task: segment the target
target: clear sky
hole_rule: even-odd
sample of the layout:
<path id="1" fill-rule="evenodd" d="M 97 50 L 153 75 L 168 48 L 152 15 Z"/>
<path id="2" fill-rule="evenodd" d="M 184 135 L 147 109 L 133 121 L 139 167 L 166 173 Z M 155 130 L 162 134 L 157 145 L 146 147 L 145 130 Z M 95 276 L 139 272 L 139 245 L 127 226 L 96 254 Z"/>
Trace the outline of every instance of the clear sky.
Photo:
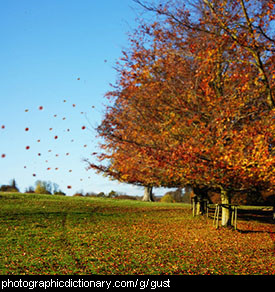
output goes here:
<path id="1" fill-rule="evenodd" d="M 116 72 L 113 67 L 121 54 L 122 49 L 128 46 L 128 33 L 136 26 L 137 6 L 132 0 L 10 0 L 1 2 L 0 17 L 0 35 L 1 39 L 0 54 L 1 63 L 0 70 L 0 185 L 9 183 L 11 179 L 15 178 L 21 191 L 30 186 L 34 186 L 35 181 L 39 179 L 57 183 L 63 191 L 70 195 L 81 190 L 85 192 L 116 191 L 125 192 L 130 195 L 142 195 L 142 189 L 112 182 L 91 170 L 87 171 L 83 158 L 90 158 L 92 153 L 98 151 L 98 141 L 91 127 L 99 125 L 107 102 L 103 95 L 111 88 L 109 84 L 116 81 Z"/>

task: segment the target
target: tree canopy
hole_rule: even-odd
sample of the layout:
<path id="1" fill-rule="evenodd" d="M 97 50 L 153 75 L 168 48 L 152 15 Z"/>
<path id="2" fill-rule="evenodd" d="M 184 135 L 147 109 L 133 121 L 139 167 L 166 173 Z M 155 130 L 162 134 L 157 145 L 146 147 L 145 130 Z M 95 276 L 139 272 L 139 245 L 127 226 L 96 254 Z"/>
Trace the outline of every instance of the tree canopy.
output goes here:
<path id="1" fill-rule="evenodd" d="M 275 98 L 274 90 L 275 80 L 275 38 L 274 34 L 275 10 L 275 1 L 236 0 L 232 1 L 200 0 L 184 3 L 176 1 L 168 1 L 164 4 L 157 5 L 135 0 L 146 9 L 154 13 L 155 17 L 153 21 L 143 21 L 131 37 L 129 49 L 124 51 L 121 59 L 117 64 L 118 79 L 113 90 L 105 94 L 110 101 L 103 120 L 97 131 L 104 140 L 101 146 L 103 152 L 98 154 L 99 164 L 88 164 L 93 168 L 117 180 L 134 184 L 148 186 L 165 186 L 182 187 L 189 185 L 218 189 L 224 196 L 233 191 L 274 189 L 275 181 Z"/>

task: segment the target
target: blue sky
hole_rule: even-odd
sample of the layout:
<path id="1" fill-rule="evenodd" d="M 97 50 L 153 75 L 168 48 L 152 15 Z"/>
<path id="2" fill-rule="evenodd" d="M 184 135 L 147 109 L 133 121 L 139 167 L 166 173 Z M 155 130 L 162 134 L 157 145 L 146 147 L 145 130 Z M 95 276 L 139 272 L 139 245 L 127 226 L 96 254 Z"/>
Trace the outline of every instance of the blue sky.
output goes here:
<path id="1" fill-rule="evenodd" d="M 121 55 L 121 50 L 128 46 L 128 34 L 137 24 L 135 20 L 138 15 L 136 4 L 130 0 L 46 0 L 11 0 L 1 1 L 0 20 L 0 35 L 1 39 L 0 54 L 1 63 L 0 70 L 0 102 L 0 185 L 9 183 L 11 179 L 15 178 L 21 191 L 35 183 L 37 179 L 55 182 L 69 195 L 81 190 L 85 192 L 107 192 L 114 190 L 134 195 L 142 195 L 143 189 L 113 182 L 91 171 L 86 171 L 86 165 L 81 159 L 90 157 L 91 153 L 98 151 L 98 141 L 87 120 L 94 126 L 99 124 L 103 115 L 105 100 L 104 95 L 110 88 L 110 84 L 116 81 L 116 71 L 112 68 Z M 72 186 L 71 190 L 67 189 L 68 185 Z M 82 130 L 83 125 L 86 129 Z"/>

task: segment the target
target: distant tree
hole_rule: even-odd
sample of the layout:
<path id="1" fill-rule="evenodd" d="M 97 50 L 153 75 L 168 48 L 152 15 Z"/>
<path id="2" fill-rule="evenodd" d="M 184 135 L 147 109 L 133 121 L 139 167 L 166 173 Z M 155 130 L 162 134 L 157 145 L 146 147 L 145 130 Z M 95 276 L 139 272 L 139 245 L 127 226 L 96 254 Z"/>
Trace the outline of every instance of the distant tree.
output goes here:
<path id="1" fill-rule="evenodd" d="M 170 192 L 166 193 L 161 199 L 161 202 L 164 203 L 174 203 L 175 201 L 171 193 L 172 192 Z"/>
<path id="2" fill-rule="evenodd" d="M 52 183 L 52 192 L 55 194 L 62 191 L 59 190 L 59 185 L 56 183 Z"/>
<path id="3" fill-rule="evenodd" d="M 92 192 L 88 192 L 84 195 L 87 197 L 95 197 L 98 195 L 96 193 Z"/>
<path id="4" fill-rule="evenodd" d="M 166 201 L 172 200 L 172 202 L 181 202 L 183 201 L 183 197 L 182 190 L 183 189 L 179 188 L 175 191 L 170 191 L 165 194 L 161 201 L 163 202 L 163 200 Z"/>
<path id="5" fill-rule="evenodd" d="M 189 185 L 187 185 L 184 189 L 183 202 L 185 203 L 189 203 L 191 202 L 191 198 L 194 194 L 193 193 L 193 188 Z"/>
<path id="6" fill-rule="evenodd" d="M 0 191 L 3 192 L 19 192 L 19 190 L 17 186 L 16 180 L 14 179 L 12 179 L 9 185 L 3 185 L 0 187 Z"/>
<path id="7" fill-rule="evenodd" d="M 36 180 L 35 186 L 36 184 L 35 193 L 38 194 L 51 194 L 51 184 L 49 182 L 38 180 L 37 182 Z"/>
<path id="8" fill-rule="evenodd" d="M 84 197 L 84 195 L 82 193 L 78 192 L 74 194 L 73 197 Z"/>
<path id="9" fill-rule="evenodd" d="M 109 198 L 113 198 L 118 196 L 117 192 L 113 190 L 111 191 L 110 192 L 108 195 Z"/>
<path id="10" fill-rule="evenodd" d="M 13 189 L 17 189 L 19 191 L 18 187 L 17 186 L 16 180 L 14 179 L 12 179 L 10 183 L 10 185 Z"/>
<path id="11" fill-rule="evenodd" d="M 178 188 L 177 190 L 173 192 L 173 196 L 176 202 L 182 202 L 183 198 L 182 188 Z"/>
<path id="12" fill-rule="evenodd" d="M 25 193 L 34 193 L 35 191 L 33 186 L 29 186 L 29 187 L 25 189 Z"/>
<path id="13" fill-rule="evenodd" d="M 59 190 L 53 193 L 55 194 L 53 195 L 66 196 L 66 194 L 60 190 Z"/>

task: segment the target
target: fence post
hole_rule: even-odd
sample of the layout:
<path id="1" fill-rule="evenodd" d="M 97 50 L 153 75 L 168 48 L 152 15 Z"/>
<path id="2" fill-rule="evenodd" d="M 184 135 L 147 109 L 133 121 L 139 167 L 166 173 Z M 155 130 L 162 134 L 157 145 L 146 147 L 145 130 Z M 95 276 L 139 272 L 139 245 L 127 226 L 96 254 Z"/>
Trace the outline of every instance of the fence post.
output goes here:
<path id="1" fill-rule="evenodd" d="M 234 219 L 235 221 L 235 206 L 232 206 L 231 222 L 233 226 L 234 225 L 235 227 Z"/>
<path id="2" fill-rule="evenodd" d="M 219 219 L 220 205 L 218 204 L 216 204 L 215 212 L 214 217 L 213 223 L 214 227 L 216 224 L 216 229 L 220 228 L 219 227 Z"/>
<path id="3" fill-rule="evenodd" d="M 218 230 L 219 226 L 219 218 L 220 206 L 218 205 L 217 218 L 217 222 L 216 227 Z"/>
<path id="4" fill-rule="evenodd" d="M 194 198 L 192 198 L 192 204 L 193 208 L 192 209 L 192 213 L 193 217 L 195 217 L 196 211 L 196 204 Z"/>
<path id="5" fill-rule="evenodd" d="M 234 221 L 235 225 L 234 223 L 235 230 L 237 230 L 237 211 L 238 207 L 236 205 L 235 207 L 235 223 Z"/>
<path id="6" fill-rule="evenodd" d="M 215 209 L 213 222 L 213 226 L 215 226 L 215 223 L 217 211 L 217 205 L 216 203 Z"/>

